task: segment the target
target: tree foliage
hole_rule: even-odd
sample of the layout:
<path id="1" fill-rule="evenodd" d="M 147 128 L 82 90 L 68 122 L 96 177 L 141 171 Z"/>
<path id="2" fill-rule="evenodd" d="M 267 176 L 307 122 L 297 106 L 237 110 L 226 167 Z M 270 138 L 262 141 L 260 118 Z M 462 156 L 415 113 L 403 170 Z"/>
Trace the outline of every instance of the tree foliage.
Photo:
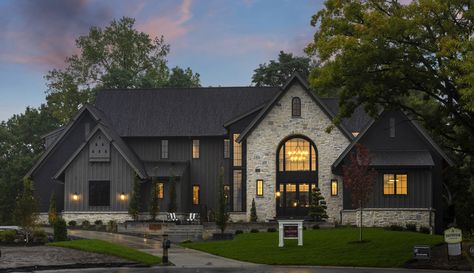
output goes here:
<path id="1" fill-rule="evenodd" d="M 324 201 L 324 198 L 321 193 L 319 188 L 315 187 L 314 187 L 311 192 L 311 200 L 308 212 L 308 216 L 310 216 L 313 220 L 314 221 L 320 221 L 324 220 L 328 218 L 327 212 L 326 211 L 327 207 Z"/>
<path id="2" fill-rule="evenodd" d="M 54 191 L 51 195 L 50 199 L 50 203 L 48 213 L 48 221 L 50 225 L 53 225 L 57 218 L 58 217 L 57 212 L 57 204 L 56 195 Z"/>
<path id="3" fill-rule="evenodd" d="M 136 221 L 139 219 L 140 209 L 140 204 L 141 196 L 140 198 L 141 185 L 141 181 L 137 174 L 135 176 L 132 195 L 129 204 L 128 212 L 132 219 Z"/>
<path id="4" fill-rule="evenodd" d="M 217 184 L 218 190 L 218 207 L 217 212 L 215 216 L 215 220 L 217 225 L 220 229 L 223 234 L 227 225 L 230 217 L 227 206 L 227 199 L 225 195 L 224 188 L 224 169 L 222 166 L 219 173 L 218 186 Z"/>
<path id="5" fill-rule="evenodd" d="M 284 85 L 291 75 L 297 72 L 301 74 L 305 78 L 309 75 L 311 68 L 315 66 L 309 57 L 301 57 L 295 56 L 291 53 L 285 53 L 284 51 L 280 51 L 279 55 L 277 60 L 272 60 L 268 63 L 260 64 L 258 68 L 254 70 L 254 73 L 252 77 L 252 83 L 256 86 L 264 86 L 279 87 Z"/>
<path id="6" fill-rule="evenodd" d="M 178 67 L 169 70 L 166 57 L 170 50 L 170 46 L 164 42 L 164 36 L 152 38 L 146 33 L 137 31 L 134 27 L 135 22 L 133 18 L 124 17 L 118 20 L 113 20 L 110 25 L 103 28 L 92 26 L 87 35 L 79 37 L 75 42 L 79 53 L 68 57 L 65 62 L 66 66 L 64 69 L 52 69 L 45 77 L 48 82 L 47 102 L 54 116 L 60 120 L 63 124 L 68 122 L 83 104 L 94 102 L 95 91 L 102 89 L 131 88 L 182 87 L 191 87 L 200 86 L 199 74 L 194 74 L 190 68 L 184 70 Z"/>
<path id="7" fill-rule="evenodd" d="M 157 216 L 159 212 L 159 189 L 157 186 L 157 181 L 153 181 L 152 184 L 152 189 L 150 199 L 149 209 L 149 213 L 151 218 L 151 220 L 155 221 Z"/>
<path id="8" fill-rule="evenodd" d="M 318 27 L 314 36 L 314 41 L 307 46 L 306 50 L 308 54 L 317 56 L 322 64 L 311 71 L 310 82 L 314 88 L 336 88 L 341 91 L 340 111 L 334 120 L 338 124 L 343 117 L 348 117 L 358 105 L 362 105 L 371 115 L 376 116 L 381 108 L 404 110 L 421 122 L 428 128 L 439 143 L 449 150 L 457 165 L 455 179 L 448 178 L 445 195 L 457 194 L 458 199 L 469 200 L 474 198 L 474 190 L 469 196 L 469 187 L 474 188 L 474 143 L 471 139 L 474 132 L 474 15 L 473 2 L 469 0 L 444 1 L 440 0 L 415 0 L 403 5 L 398 1 L 372 0 L 363 1 L 337 0 L 327 0 L 324 8 L 313 16 L 312 25 Z M 464 218 L 468 215 L 473 215 L 462 221 L 474 223 L 474 208 L 456 212 L 457 217 Z"/>
<path id="9" fill-rule="evenodd" d="M 14 214 L 15 223 L 21 227 L 26 231 L 27 237 L 27 242 L 31 233 L 36 225 L 36 221 L 38 216 L 37 206 L 37 202 L 33 194 L 34 190 L 33 181 L 27 178 L 23 179 L 23 189 L 17 198 L 16 203 Z"/>

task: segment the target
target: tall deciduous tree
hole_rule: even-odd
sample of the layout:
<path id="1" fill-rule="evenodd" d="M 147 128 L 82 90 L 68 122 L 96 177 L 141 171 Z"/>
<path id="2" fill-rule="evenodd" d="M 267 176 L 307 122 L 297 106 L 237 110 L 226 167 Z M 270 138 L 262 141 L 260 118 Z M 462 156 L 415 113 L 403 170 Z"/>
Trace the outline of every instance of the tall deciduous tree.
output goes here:
<path id="1" fill-rule="evenodd" d="M 351 196 L 352 206 L 360 209 L 360 235 L 359 240 L 362 241 L 363 213 L 362 209 L 368 202 L 378 173 L 370 167 L 371 160 L 371 156 L 367 148 L 360 144 L 356 144 L 354 150 L 350 153 L 348 162 L 343 165 L 343 176 L 344 186 L 348 188 Z"/>
<path id="2" fill-rule="evenodd" d="M 66 58 L 66 67 L 62 69 L 52 69 L 45 77 L 48 82 L 47 102 L 53 114 L 63 123 L 67 123 L 77 111 L 80 106 L 94 100 L 94 91 L 101 89 L 128 88 L 149 88 L 169 86 L 187 87 L 200 85 L 199 74 L 195 74 L 189 69 L 174 68 L 170 71 L 167 65 L 166 57 L 171 47 L 166 44 L 163 37 L 152 38 L 146 33 L 137 31 L 134 27 L 135 22 L 133 18 L 124 17 L 118 20 L 113 20 L 110 25 L 104 28 L 96 27 L 91 27 L 88 34 L 77 39 L 76 43 L 79 53 Z"/>
<path id="3" fill-rule="evenodd" d="M 27 178 L 25 178 L 23 182 L 23 190 L 17 198 L 14 214 L 15 222 L 26 231 L 26 241 L 29 242 L 29 237 L 33 230 L 36 225 L 36 221 L 38 216 L 37 207 L 37 202 L 35 199 L 33 194 L 34 190 L 33 181 Z"/>
<path id="4" fill-rule="evenodd" d="M 474 185 L 474 143 L 471 138 L 474 133 L 474 16 L 473 2 L 469 0 L 444 1 L 440 0 L 414 0 L 407 4 L 402 4 L 398 1 L 372 0 L 327 0 L 323 9 L 313 16 L 311 24 L 318 27 L 313 40 L 306 49 L 307 53 L 315 55 L 320 59 L 321 65 L 313 70 L 310 76 L 310 83 L 316 88 L 338 88 L 341 94 L 340 111 L 335 120 L 337 124 L 342 118 L 350 116 L 358 105 L 362 105 L 373 116 L 377 115 L 381 107 L 405 110 L 423 123 L 458 163 L 452 179 L 448 176 L 447 191 L 444 196 L 456 195 L 457 208 L 464 207 L 465 203 L 474 198 L 474 190 L 469 194 L 469 184 Z M 456 216 L 466 223 L 474 223 L 474 207 L 467 210 L 457 210 Z M 473 224 L 465 229 L 474 228 Z"/>
<path id="5" fill-rule="evenodd" d="M 252 77 L 252 83 L 256 86 L 267 86 L 278 87 L 284 85 L 290 76 L 296 72 L 300 73 L 303 77 L 307 77 L 309 74 L 311 69 L 314 65 L 309 57 L 303 57 L 295 56 L 291 53 L 285 53 L 284 51 L 280 51 L 279 55 L 277 60 L 272 60 L 268 63 L 260 64 L 258 68 L 254 70 L 254 73 Z"/>

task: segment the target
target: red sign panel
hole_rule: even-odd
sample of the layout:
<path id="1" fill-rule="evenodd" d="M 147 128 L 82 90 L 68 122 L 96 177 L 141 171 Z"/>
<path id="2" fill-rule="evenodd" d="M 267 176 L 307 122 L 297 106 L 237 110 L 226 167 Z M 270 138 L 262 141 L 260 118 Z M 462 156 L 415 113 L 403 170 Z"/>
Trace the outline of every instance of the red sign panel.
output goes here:
<path id="1" fill-rule="evenodd" d="M 289 238 L 293 238 L 297 239 L 298 237 L 298 228 L 295 224 L 295 226 L 284 225 L 283 229 L 284 233 L 284 238 L 288 239 Z"/>
<path id="2" fill-rule="evenodd" d="M 161 224 L 149 224 L 149 230 L 154 230 L 152 231 L 161 230 L 162 226 Z"/>

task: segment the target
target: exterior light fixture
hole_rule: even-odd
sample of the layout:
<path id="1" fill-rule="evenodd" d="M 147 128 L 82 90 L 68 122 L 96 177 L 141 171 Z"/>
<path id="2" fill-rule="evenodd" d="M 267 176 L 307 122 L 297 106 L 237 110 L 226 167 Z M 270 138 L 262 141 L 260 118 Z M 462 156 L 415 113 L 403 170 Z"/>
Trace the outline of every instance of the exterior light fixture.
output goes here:
<path id="1" fill-rule="evenodd" d="M 78 196 L 77 192 L 74 192 L 73 196 L 72 194 L 72 198 L 74 201 L 78 201 L 79 199 L 79 194 Z"/>
<path id="2" fill-rule="evenodd" d="M 278 192 L 276 192 L 276 196 L 278 199 L 281 195 L 281 194 L 278 190 Z"/>
<path id="3" fill-rule="evenodd" d="M 295 201 L 293 204 L 294 208 L 295 207 L 297 206 L 297 202 Z"/>
<path id="4" fill-rule="evenodd" d="M 120 195 L 120 199 L 121 201 L 125 201 L 126 197 L 125 193 L 123 191 Z"/>

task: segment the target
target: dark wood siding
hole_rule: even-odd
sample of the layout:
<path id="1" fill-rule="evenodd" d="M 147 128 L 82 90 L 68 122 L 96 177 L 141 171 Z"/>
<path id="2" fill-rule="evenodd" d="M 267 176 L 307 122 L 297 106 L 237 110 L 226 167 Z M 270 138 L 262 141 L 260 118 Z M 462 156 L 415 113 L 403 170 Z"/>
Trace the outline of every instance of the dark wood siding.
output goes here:
<path id="1" fill-rule="evenodd" d="M 54 191 L 56 195 L 58 211 L 62 211 L 64 207 L 64 185 L 58 181 L 53 180 L 52 178 L 56 173 L 85 140 L 85 124 L 88 123 L 90 128 L 94 128 L 96 124 L 95 120 L 90 115 L 87 111 L 76 121 L 76 123 L 51 153 L 45 161 L 43 165 L 39 166 L 32 175 L 32 178 L 35 184 L 35 195 L 39 203 L 39 212 L 48 212 L 50 196 Z"/>

